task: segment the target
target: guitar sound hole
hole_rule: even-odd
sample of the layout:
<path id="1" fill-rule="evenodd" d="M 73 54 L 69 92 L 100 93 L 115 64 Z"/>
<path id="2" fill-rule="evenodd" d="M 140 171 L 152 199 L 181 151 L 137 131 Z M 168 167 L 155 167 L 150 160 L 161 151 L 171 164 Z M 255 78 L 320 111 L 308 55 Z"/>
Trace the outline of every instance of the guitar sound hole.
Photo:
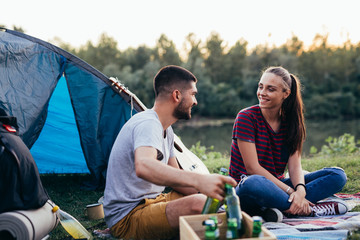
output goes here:
<path id="1" fill-rule="evenodd" d="M 181 147 L 175 142 L 174 141 L 174 146 L 176 149 L 177 150 L 182 153 L 183 151 Z"/>

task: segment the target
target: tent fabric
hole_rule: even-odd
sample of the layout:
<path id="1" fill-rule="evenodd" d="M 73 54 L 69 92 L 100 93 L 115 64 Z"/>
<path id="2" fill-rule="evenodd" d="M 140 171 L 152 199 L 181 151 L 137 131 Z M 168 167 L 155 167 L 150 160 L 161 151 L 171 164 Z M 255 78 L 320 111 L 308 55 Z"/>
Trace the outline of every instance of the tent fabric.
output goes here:
<path id="1" fill-rule="evenodd" d="M 70 99 L 65 77 L 61 77 L 50 99 L 48 110 L 47 119 L 38 139 L 31 148 L 31 153 L 36 161 L 40 173 L 89 173 L 81 147 L 80 140 Z"/>
<path id="2" fill-rule="evenodd" d="M 134 109 L 130 106 L 133 96 L 130 91 L 125 91 L 103 74 L 85 62 L 73 55 L 51 44 L 25 34 L 5 29 L 0 27 L 0 108 L 4 109 L 8 115 L 15 116 L 18 120 L 20 137 L 29 148 L 35 143 L 44 127 L 48 112 L 49 101 L 60 78 L 64 75 L 65 77 L 81 146 L 87 166 L 94 179 L 94 185 L 102 183 L 106 174 L 107 162 L 113 142 L 122 126 L 132 115 L 142 110 L 142 106 L 134 100 Z M 47 164 L 50 155 L 41 166 L 40 173 L 49 172 L 72 172 L 72 163 L 76 157 L 70 156 L 62 156 L 62 168 L 54 168 L 54 164 Z M 71 147 L 68 142 L 64 142 L 65 146 Z M 62 155 L 62 152 L 57 152 L 56 155 Z"/>

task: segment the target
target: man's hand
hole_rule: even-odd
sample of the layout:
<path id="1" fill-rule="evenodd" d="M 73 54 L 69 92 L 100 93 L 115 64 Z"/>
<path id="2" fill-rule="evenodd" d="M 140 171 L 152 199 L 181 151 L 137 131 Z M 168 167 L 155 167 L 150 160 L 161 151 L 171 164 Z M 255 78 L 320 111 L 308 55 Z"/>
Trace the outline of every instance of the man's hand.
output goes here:
<path id="1" fill-rule="evenodd" d="M 225 183 L 229 184 L 235 187 L 237 184 L 235 180 L 230 177 L 221 175 L 219 174 L 211 174 L 207 175 L 200 175 L 196 184 L 196 188 L 202 193 L 210 197 L 215 198 L 221 201 L 224 199 L 225 193 Z"/>

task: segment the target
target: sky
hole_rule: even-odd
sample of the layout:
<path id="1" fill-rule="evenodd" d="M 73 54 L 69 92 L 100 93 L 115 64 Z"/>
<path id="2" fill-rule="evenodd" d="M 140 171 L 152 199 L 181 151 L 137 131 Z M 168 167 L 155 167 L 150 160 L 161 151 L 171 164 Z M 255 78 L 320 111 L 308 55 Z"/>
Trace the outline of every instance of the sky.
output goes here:
<path id="1" fill-rule="evenodd" d="M 23 28 L 26 34 L 48 41 L 53 41 L 56 37 L 76 48 L 85 45 L 88 41 L 97 44 L 102 32 L 113 38 L 118 42 L 118 48 L 122 50 L 143 45 L 154 47 L 161 34 L 165 34 L 169 40 L 174 42 L 177 49 L 181 49 L 188 33 L 194 33 L 197 38 L 205 42 L 212 32 L 217 32 L 227 46 L 232 46 L 236 41 L 243 39 L 247 41 L 250 48 L 267 42 L 279 46 L 295 35 L 307 46 L 311 44 L 316 34 L 329 34 L 328 40 L 330 44 L 343 44 L 348 38 L 353 43 L 360 43 L 360 15 L 359 10 L 360 2 L 356 0 L 241 0 L 130 0 L 62 0 L 58 1 L 46 0 L 5 0 L 1 3 L 0 24 L 12 29 L 13 25 Z"/>

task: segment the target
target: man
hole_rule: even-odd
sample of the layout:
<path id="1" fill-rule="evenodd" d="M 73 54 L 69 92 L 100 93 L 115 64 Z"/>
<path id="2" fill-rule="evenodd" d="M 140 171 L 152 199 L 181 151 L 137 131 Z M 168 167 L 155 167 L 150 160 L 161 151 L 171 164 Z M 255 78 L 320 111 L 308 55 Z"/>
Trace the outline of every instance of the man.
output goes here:
<path id="1" fill-rule="evenodd" d="M 122 128 L 113 146 L 109 159 L 104 200 L 105 219 L 113 235 L 118 238 L 133 239 L 157 239 L 174 237 L 178 233 L 179 217 L 183 215 L 200 214 L 207 196 L 223 200 L 225 183 L 235 186 L 236 182 L 229 177 L 213 174 L 204 175 L 180 170 L 174 154 L 174 135 L 171 125 L 180 119 L 191 119 L 191 108 L 197 104 L 196 96 L 197 92 L 196 85 L 197 81 L 196 77 L 186 69 L 176 66 L 166 66 L 159 71 L 154 78 L 155 102 L 153 108 L 137 114 L 130 119 Z M 169 193 L 164 194 L 165 186 L 170 186 L 174 190 Z"/>

